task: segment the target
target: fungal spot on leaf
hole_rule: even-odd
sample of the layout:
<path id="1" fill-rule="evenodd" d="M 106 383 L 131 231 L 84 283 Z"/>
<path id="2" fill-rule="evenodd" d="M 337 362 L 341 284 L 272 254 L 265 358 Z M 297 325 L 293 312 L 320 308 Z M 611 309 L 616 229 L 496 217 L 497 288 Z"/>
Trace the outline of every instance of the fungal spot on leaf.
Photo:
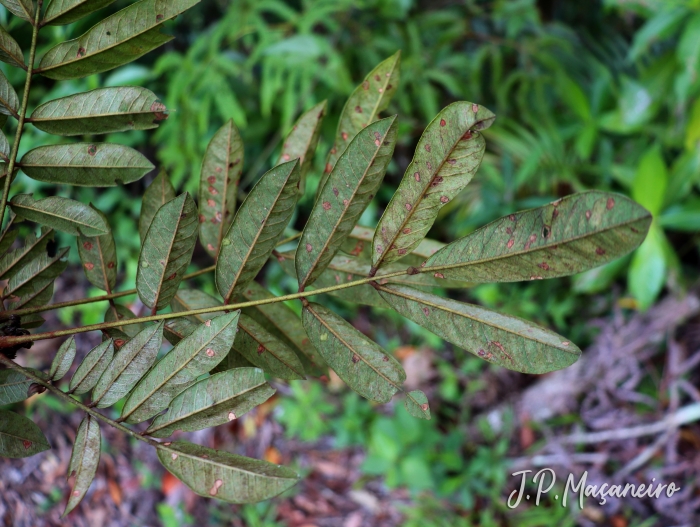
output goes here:
<path id="1" fill-rule="evenodd" d="M 381 93 L 383 93 L 383 88 L 379 87 L 381 88 L 378 88 L 378 92 Z"/>
<path id="2" fill-rule="evenodd" d="M 590 210 L 587 210 L 585 213 L 586 218 L 589 219 L 590 219 L 592 214 Z"/>
<path id="3" fill-rule="evenodd" d="M 93 246 L 92 243 L 91 243 L 88 241 L 83 244 L 83 247 L 87 250 L 91 250 Z"/>
<path id="4" fill-rule="evenodd" d="M 435 278 L 445 279 L 444 274 L 437 272 L 434 275 Z"/>
<path id="5" fill-rule="evenodd" d="M 448 162 L 451 165 L 455 165 L 457 161 L 456 159 L 448 159 L 447 163 Z"/>
<path id="6" fill-rule="evenodd" d="M 606 251 L 600 247 L 597 247 L 596 250 L 596 254 L 598 255 L 602 255 L 606 254 Z"/>
<path id="7" fill-rule="evenodd" d="M 472 104 L 472 111 L 475 113 L 477 113 L 479 109 L 479 108 L 478 104 Z"/>
<path id="8" fill-rule="evenodd" d="M 214 350 L 212 348 L 208 348 L 206 351 L 206 355 L 209 357 L 213 357 L 215 354 Z"/>
<path id="9" fill-rule="evenodd" d="M 548 238 L 550 236 L 551 232 L 551 230 L 549 226 L 544 224 L 542 234 L 544 238 Z"/>
<path id="10" fill-rule="evenodd" d="M 606 206 L 607 210 L 611 210 L 615 205 L 615 200 L 612 198 L 608 198 Z"/>
<path id="11" fill-rule="evenodd" d="M 311 244 L 307 243 L 305 247 L 307 252 L 310 253 L 312 250 L 313 249 Z"/>
<path id="12" fill-rule="evenodd" d="M 530 280 L 541 280 L 544 278 L 541 276 L 534 276 L 534 275 L 530 277 Z"/>
<path id="13" fill-rule="evenodd" d="M 216 181 L 216 177 L 214 176 L 209 176 L 207 179 L 207 180 L 210 184 L 214 184 Z"/>
<path id="14" fill-rule="evenodd" d="M 258 355 L 260 355 L 266 351 L 266 348 L 261 344 L 257 347 L 257 351 Z"/>
<path id="15" fill-rule="evenodd" d="M 374 141 L 375 145 L 379 147 L 381 145 L 381 141 L 377 139 L 377 140 Z"/>
<path id="16" fill-rule="evenodd" d="M 368 90 L 369 88 L 369 82 L 370 81 L 366 80 L 362 83 L 362 86 L 364 90 Z"/>
<path id="17" fill-rule="evenodd" d="M 329 334 L 325 333 L 321 335 L 320 338 L 321 341 L 326 341 L 328 339 L 328 335 Z"/>
<path id="18" fill-rule="evenodd" d="M 539 267 L 545 270 L 550 270 L 550 266 L 545 262 L 541 262 L 543 263 L 538 264 L 538 268 Z"/>
<path id="19" fill-rule="evenodd" d="M 561 344 L 564 346 L 567 346 L 571 343 L 568 341 L 563 341 Z"/>
<path id="20" fill-rule="evenodd" d="M 330 153 L 334 155 L 335 154 L 337 153 L 337 149 L 335 146 L 331 149 Z"/>
<path id="21" fill-rule="evenodd" d="M 164 16 L 163 14 L 157 14 L 156 17 L 156 21 L 159 22 L 163 20 Z"/>
<path id="22" fill-rule="evenodd" d="M 415 172 L 414 175 L 415 180 L 418 182 L 420 182 L 421 179 L 420 174 L 419 172 Z"/>
<path id="23" fill-rule="evenodd" d="M 445 119 L 441 119 L 440 124 L 441 128 L 442 127 L 446 126 L 446 122 Z"/>
<path id="24" fill-rule="evenodd" d="M 155 101 L 151 106 L 150 110 L 154 113 L 156 120 L 164 120 L 168 118 L 168 114 L 164 113 L 167 110 L 165 105 L 159 101 Z"/>
<path id="25" fill-rule="evenodd" d="M 343 199 L 343 204 L 346 208 L 348 206 L 349 202 L 349 200 L 345 199 Z"/>
<path id="26" fill-rule="evenodd" d="M 355 256 L 359 256 L 361 253 L 364 247 L 364 242 L 362 241 L 358 241 L 355 246 L 350 253 L 351 255 Z"/>
<path id="27" fill-rule="evenodd" d="M 558 209 L 555 208 L 552 214 L 552 219 L 556 219 L 558 217 L 559 213 Z"/>
<path id="28" fill-rule="evenodd" d="M 216 496 L 220 487 L 223 485 L 223 481 L 221 479 L 217 479 L 212 487 L 209 491 L 210 496 Z"/>
<path id="29" fill-rule="evenodd" d="M 211 221 L 213 224 L 217 224 L 221 223 L 222 219 L 222 213 L 219 211 L 217 211 L 215 215 L 212 219 Z"/>
<path id="30" fill-rule="evenodd" d="M 429 171 L 432 171 L 432 165 L 430 161 L 429 161 L 425 163 L 427 164 L 426 165 Z"/>
<path id="31" fill-rule="evenodd" d="M 118 348 L 122 347 L 125 343 L 126 341 L 123 339 L 116 339 L 114 342 L 115 346 Z"/>
<path id="32" fill-rule="evenodd" d="M 470 130 L 468 130 L 463 134 L 462 139 L 463 140 L 470 140 L 472 137 L 472 131 Z"/>
<path id="33" fill-rule="evenodd" d="M 355 112 L 358 113 L 363 113 L 361 106 L 357 105 L 355 108 Z"/>
<path id="34" fill-rule="evenodd" d="M 405 255 L 407 251 L 405 248 L 401 248 L 397 251 L 399 255 Z"/>
<path id="35" fill-rule="evenodd" d="M 216 205 L 216 202 L 212 199 L 211 198 L 207 200 L 207 202 L 208 206 L 213 207 L 217 206 Z"/>
<path id="36" fill-rule="evenodd" d="M 424 403 L 420 405 L 420 407 L 422 410 L 423 411 L 427 411 L 429 407 L 428 403 Z"/>
<path id="37" fill-rule="evenodd" d="M 486 353 L 483 349 L 479 349 L 477 353 L 479 355 L 477 356 L 483 357 L 487 354 Z"/>
<path id="38" fill-rule="evenodd" d="M 511 221 L 515 222 L 516 220 L 516 216 L 513 214 L 509 215 L 510 222 Z"/>
<path id="39" fill-rule="evenodd" d="M 354 364 L 355 362 L 355 364 L 361 360 L 357 354 L 353 354 L 352 359 L 351 359 Z"/>
<path id="40" fill-rule="evenodd" d="M 202 214 L 200 214 L 199 217 L 199 223 L 203 223 L 206 222 L 206 217 Z"/>
<path id="41" fill-rule="evenodd" d="M 86 270 L 91 271 L 94 269 L 94 264 L 89 262 L 87 263 L 85 263 L 84 266 Z"/>
<path id="42" fill-rule="evenodd" d="M 383 252 L 383 247 L 381 245 L 377 245 L 376 250 L 377 253 L 380 254 Z"/>
<path id="43" fill-rule="evenodd" d="M 215 167 L 215 170 L 217 173 L 221 173 L 223 171 L 222 167 Z"/>
<path id="44" fill-rule="evenodd" d="M 432 181 L 431 184 L 432 187 L 436 187 L 437 186 L 442 182 L 444 178 L 440 176 L 435 176 Z"/>
<path id="45" fill-rule="evenodd" d="M 327 163 L 325 167 L 325 173 L 330 173 L 332 170 L 332 165 L 329 163 Z"/>
<path id="46" fill-rule="evenodd" d="M 176 460 L 178 458 L 178 454 L 174 453 L 172 453 L 171 456 L 172 460 Z"/>
<path id="47" fill-rule="evenodd" d="M 412 205 L 410 203 L 406 203 L 405 206 L 405 207 L 407 211 L 411 211 L 412 209 Z"/>
<path id="48" fill-rule="evenodd" d="M 235 420 L 236 418 L 236 417 L 235 413 L 231 412 L 229 412 L 228 416 L 228 420 L 231 421 Z"/>
<path id="49" fill-rule="evenodd" d="M 430 144 L 426 144 L 425 146 L 425 150 L 428 152 L 431 152 L 431 146 Z"/>
<path id="50" fill-rule="evenodd" d="M 347 141 L 348 137 L 348 136 L 347 132 L 343 132 L 342 131 L 341 136 L 343 139 L 343 140 Z"/>
<path id="51" fill-rule="evenodd" d="M 326 210 L 327 211 L 331 209 L 331 203 L 328 201 L 324 201 L 322 205 L 324 210 Z"/>
<path id="52" fill-rule="evenodd" d="M 92 144 L 90 146 L 89 144 L 87 151 L 90 156 L 94 156 L 96 154 L 97 150 L 97 149 L 96 145 Z"/>
<path id="53" fill-rule="evenodd" d="M 446 196 L 441 196 L 440 201 L 444 204 L 449 202 L 449 198 Z"/>
<path id="54" fill-rule="evenodd" d="M 377 73 L 374 78 L 375 80 L 379 82 L 380 81 L 380 77 Z"/>
<path id="55" fill-rule="evenodd" d="M 107 266 L 109 269 L 113 269 L 115 267 L 115 263 L 113 262 L 109 262 Z"/>
<path id="56" fill-rule="evenodd" d="M 75 490 L 74 492 L 73 490 L 73 496 L 78 496 L 80 495 L 80 491 L 79 490 Z"/>
<path id="57" fill-rule="evenodd" d="M 218 193 L 218 192 L 213 186 L 209 186 L 208 189 L 209 193 L 213 195 L 217 195 Z"/>
<path id="58" fill-rule="evenodd" d="M 86 49 L 82 47 L 81 46 L 78 50 L 76 57 L 78 58 L 82 58 L 86 53 Z"/>
<path id="59" fill-rule="evenodd" d="M 205 324 L 206 327 L 211 327 L 211 321 L 210 319 L 206 321 Z"/>
<path id="60" fill-rule="evenodd" d="M 403 233 L 406 234 L 406 235 L 411 233 L 411 229 L 409 228 L 405 228 L 404 230 L 403 228 Z"/>
<path id="61" fill-rule="evenodd" d="M 422 310 L 425 316 L 429 316 L 430 312 L 428 308 L 427 307 L 423 307 Z"/>
<path id="62" fill-rule="evenodd" d="M 382 358 L 382 359 L 384 362 L 388 362 L 389 361 L 389 357 L 385 355 Z"/>
<path id="63" fill-rule="evenodd" d="M 338 189 L 334 187 L 332 190 L 334 195 L 335 195 L 337 198 L 339 194 L 339 190 Z"/>
<path id="64" fill-rule="evenodd" d="M 528 239 L 528 240 L 525 245 L 525 250 L 531 249 L 530 248 L 531 244 L 537 240 L 537 236 L 534 234 L 532 234 Z"/>
<path id="65" fill-rule="evenodd" d="M 414 275 L 419 274 L 420 271 L 416 268 L 412 266 L 410 266 L 407 270 L 407 274 L 410 275 Z M 425 263 L 424 261 L 421 265 L 421 267 L 425 265 Z"/>
<path id="66" fill-rule="evenodd" d="M 283 160 L 285 161 L 289 161 L 291 157 L 290 155 L 285 153 L 282 157 Z"/>

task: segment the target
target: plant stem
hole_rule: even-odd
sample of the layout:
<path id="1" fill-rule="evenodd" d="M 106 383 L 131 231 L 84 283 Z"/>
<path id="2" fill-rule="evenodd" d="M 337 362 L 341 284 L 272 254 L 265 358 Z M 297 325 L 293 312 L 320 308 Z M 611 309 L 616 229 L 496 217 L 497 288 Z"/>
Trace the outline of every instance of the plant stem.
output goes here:
<path id="1" fill-rule="evenodd" d="M 0 354 L 0 363 L 11 369 L 15 370 L 39 385 L 43 386 L 49 391 L 63 401 L 78 407 L 85 412 L 111 426 L 118 429 L 136 439 L 152 446 L 159 447 L 161 446 L 160 442 L 141 435 L 137 432 L 105 416 L 96 410 L 87 406 L 78 400 L 65 393 L 54 385 L 38 376 L 31 371 L 24 368 L 17 364 L 13 361 Z"/>
<path id="2" fill-rule="evenodd" d="M 49 339 L 86 332 L 121 327 L 121 326 L 144 323 L 222 311 L 232 311 L 238 309 L 304 298 L 310 296 L 332 292 L 357 286 L 388 278 L 408 274 L 403 270 L 387 274 L 365 278 L 354 281 L 309 291 L 305 291 L 287 295 L 236 304 L 230 304 L 174 313 L 169 313 L 125 320 L 95 324 L 76 328 L 19 336 L 10 336 L 0 337 L 0 349 L 26 342 Z"/>
<path id="3" fill-rule="evenodd" d="M 15 167 L 21 138 L 23 131 L 31 84 L 36 51 L 39 27 L 39 21 L 43 0 L 38 0 L 37 5 L 35 19 L 33 26 L 29 60 L 21 106 L 18 115 L 18 122 L 17 129 L 8 164 L 7 174 L 0 203 L 0 226 L 2 225 L 7 204 L 12 177 Z"/>

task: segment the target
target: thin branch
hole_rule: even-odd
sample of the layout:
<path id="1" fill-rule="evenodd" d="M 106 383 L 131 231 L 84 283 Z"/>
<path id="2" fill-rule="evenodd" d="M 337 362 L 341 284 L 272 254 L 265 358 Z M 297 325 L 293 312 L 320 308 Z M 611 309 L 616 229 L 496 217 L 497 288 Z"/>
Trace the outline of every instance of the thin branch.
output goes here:
<path id="1" fill-rule="evenodd" d="M 2 196 L 0 203 L 0 225 L 2 225 L 6 209 L 13 172 L 15 168 L 20 142 L 22 136 L 25 120 L 25 116 L 28 104 L 37 45 L 39 26 L 39 21 L 43 0 L 38 0 L 36 8 L 36 13 L 33 25 L 32 36 L 29 61 L 20 111 L 16 117 L 18 118 L 18 124 L 14 142 L 12 148 L 8 165 L 7 176 L 4 184 Z"/>

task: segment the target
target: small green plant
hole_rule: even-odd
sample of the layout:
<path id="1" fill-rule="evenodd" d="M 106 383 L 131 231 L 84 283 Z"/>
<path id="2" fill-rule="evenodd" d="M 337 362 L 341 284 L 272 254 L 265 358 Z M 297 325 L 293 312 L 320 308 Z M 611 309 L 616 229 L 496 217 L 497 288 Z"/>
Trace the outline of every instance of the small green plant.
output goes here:
<path id="1" fill-rule="evenodd" d="M 135 288 L 116 293 L 117 249 L 107 217 L 99 210 L 74 199 L 17 194 L 8 201 L 12 180 L 19 170 L 34 180 L 63 185 L 102 187 L 135 182 L 155 167 L 131 147 L 90 141 L 38 146 L 17 159 L 26 123 L 58 136 L 84 136 L 155 128 L 169 115 L 155 94 L 141 87 L 109 87 L 48 101 L 27 116 L 28 99 L 35 73 L 59 81 L 104 72 L 136 59 L 172 38 L 160 32 L 161 25 L 196 4 L 199 0 L 140 0 L 103 20 L 80 37 L 53 47 L 35 64 L 39 32 L 45 25 L 68 24 L 109 4 L 112 0 L 54 0 L 44 9 L 42 0 L 0 0 L 7 9 L 32 25 L 29 61 L 9 34 L 0 30 L 0 59 L 28 72 L 21 101 L 6 78 L 0 76 L 0 111 L 18 119 L 13 147 L 0 135 L 0 151 L 5 163 L 0 219 L 9 203 L 12 213 L 1 239 L 0 278 L 4 279 L 1 346 L 0 403 L 5 406 L 45 390 L 86 413 L 78 430 L 68 473 L 76 475 L 65 513 L 75 508 L 89 488 L 99 463 L 102 422 L 154 447 L 162 464 L 196 493 L 234 503 L 256 502 L 279 494 L 297 482 L 298 474 L 287 468 L 181 441 L 158 441 L 178 431 L 200 430 L 235 420 L 274 394 L 264 375 L 287 380 L 323 375 L 331 367 L 350 388 L 369 400 L 384 404 L 400 391 L 410 416 L 430 419 L 429 402 L 423 391 L 404 391 L 405 372 L 395 358 L 323 304 L 309 302 L 308 297 L 329 293 L 357 302 L 389 308 L 486 361 L 524 373 L 543 373 L 570 366 L 581 352 L 571 341 L 524 320 L 434 294 L 429 289 L 561 277 L 603 265 L 633 250 L 643 241 L 652 218 L 644 208 L 620 195 L 594 191 L 573 194 L 548 205 L 509 215 L 447 245 L 425 238 L 440 211 L 472 180 L 485 153 L 484 131 L 496 117 L 488 109 L 471 102 L 456 102 L 441 110 L 424 131 L 402 181 L 374 231 L 356 225 L 382 182 L 397 141 L 397 116 L 379 118 L 399 86 L 399 52 L 379 64 L 352 93 L 342 113 L 311 214 L 301 234 L 288 232 L 319 138 L 325 107 L 324 102 L 303 113 L 289 132 L 276 166 L 264 174 L 236 208 L 245 149 L 236 126 L 230 120 L 212 137 L 202 162 L 198 203 L 187 193 L 178 194 L 162 170 L 143 196 L 140 220 L 132 231 L 142 239 Z M 86 278 L 106 295 L 50 304 L 55 279 L 65 270 L 68 248 L 56 248 L 54 229 L 75 236 Z M 25 417 L 0 410 L 0 455 L 25 458 L 51 447 L 38 427 Z M 29 333 L 43 323 L 39 312 L 108 301 L 104 322 L 62 330 Z M 21 367 L 13 360 L 16 353 L 36 340 L 65 337 L 48 373 Z M 298 292 L 276 297 L 254 280 L 269 260 L 279 262 L 298 282 Z M 86 355 L 63 390 L 57 384 L 70 370 L 77 354 L 74 334 L 100 330 L 104 341 Z M 180 286 L 185 279 L 213 271 L 219 298 Z M 186 275 L 198 239 L 216 265 Z M 138 318 L 115 299 L 136 293 L 152 313 Z M 43 226 L 39 234 L 27 235 L 22 246 L 12 250 L 18 231 L 14 226 L 25 219 Z M 99 411 L 116 405 L 121 409 L 117 420 Z M 302 318 L 283 302 L 300 300 Z M 174 346 L 158 360 L 164 337 Z M 403 467 L 407 475 L 425 464 Z"/>

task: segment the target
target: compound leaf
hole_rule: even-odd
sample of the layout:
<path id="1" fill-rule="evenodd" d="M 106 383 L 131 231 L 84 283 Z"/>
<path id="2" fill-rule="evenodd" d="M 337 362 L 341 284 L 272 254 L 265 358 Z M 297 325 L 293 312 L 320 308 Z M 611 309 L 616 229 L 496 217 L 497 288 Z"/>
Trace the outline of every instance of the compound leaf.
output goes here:
<path id="1" fill-rule="evenodd" d="M 360 332 L 343 319 L 323 306 L 313 303 L 309 303 L 303 307 L 302 322 L 312 343 L 320 352 L 329 365 L 348 386 L 367 399 L 379 402 L 388 402 L 405 379 L 405 372 L 396 359 L 387 353 L 378 345 Z"/>
<path id="2" fill-rule="evenodd" d="M 216 287 L 226 303 L 239 294 L 255 277 L 265 264 L 292 216 L 299 196 L 298 192 L 299 172 L 298 161 L 294 160 L 273 168 L 264 175 L 253 188 L 243 202 L 221 244 L 216 270 Z"/>
<path id="3" fill-rule="evenodd" d="M 448 341 L 487 361 L 508 369 L 525 373 L 540 374 L 568 367 L 578 359 L 580 351 L 574 344 L 555 333 L 519 318 L 502 314 L 477 306 L 460 302 L 403 286 L 395 285 L 377 285 L 380 294 L 400 314 Z"/>
<path id="4" fill-rule="evenodd" d="M 78 395 L 89 392 L 94 387 L 113 359 L 114 351 L 114 340 L 110 338 L 93 348 L 85 357 L 72 376 L 69 386 L 69 391 Z"/>
<path id="5" fill-rule="evenodd" d="M 164 169 L 161 169 L 153 181 L 147 188 L 144 193 L 142 200 L 141 209 L 138 228 L 141 241 L 143 243 L 147 232 L 157 211 L 166 203 L 172 200 L 176 197 L 176 193 Z"/>
<path id="6" fill-rule="evenodd" d="M 52 363 L 49 373 L 49 378 L 54 381 L 59 380 L 64 377 L 72 365 L 76 355 L 76 345 L 74 336 L 70 336 L 67 340 L 62 343 L 57 352 Z"/>
<path id="7" fill-rule="evenodd" d="M 124 404 L 121 417 L 131 424 L 141 422 L 155 415 L 167 407 L 175 396 L 191 385 L 196 378 L 210 371 L 225 358 L 234 341 L 240 310 L 205 321 L 191 334 L 183 339 L 150 370 L 136 386 Z"/>
<path id="8" fill-rule="evenodd" d="M 116 248 L 113 235 L 111 231 L 107 234 L 92 237 L 79 234 L 78 245 L 79 255 L 86 275 L 90 283 L 108 293 L 111 293 L 116 284 L 117 272 L 117 261 Z M 101 216 L 105 223 L 108 224 L 106 216 L 100 211 L 95 209 L 97 213 Z"/>
<path id="9" fill-rule="evenodd" d="M 238 185 L 242 171 L 244 159 L 244 146 L 239 132 L 233 121 L 231 119 L 215 133 L 207 147 L 203 160 L 200 178 L 199 195 L 199 207 L 200 221 L 199 234 L 202 245 L 211 256 L 217 258 L 223 234 L 227 232 L 233 220 L 236 207 Z"/>
<path id="10" fill-rule="evenodd" d="M 76 21 L 84 17 L 93 12 L 103 8 L 114 2 L 116 0 L 52 0 L 45 12 L 41 24 L 44 25 L 65 25 Z"/>
<path id="11" fill-rule="evenodd" d="M 476 131 L 488 128 L 496 117 L 489 110 L 473 103 L 461 101 L 451 104 L 440 112 L 424 131 L 419 141 L 412 161 L 409 165 L 398 188 L 384 212 L 376 228 L 373 243 L 373 267 L 379 268 L 408 254 L 420 243 L 432 226 L 441 208 L 455 197 L 470 182 L 480 165 L 485 149 L 484 137 Z"/>
<path id="12" fill-rule="evenodd" d="M 155 128 L 168 116 L 166 108 L 156 95 L 149 90 L 139 87 L 108 87 L 68 96 L 50 101 L 37 107 L 29 120 L 35 127 L 50 134 L 68 136 L 95 134 L 104 134 L 132 130 L 145 130 Z"/>
<path id="13" fill-rule="evenodd" d="M 56 45 L 44 55 L 36 71 L 49 78 L 58 80 L 79 78 L 113 69 L 136 59 L 174 38 L 159 32 L 162 23 L 176 16 L 199 2 L 199 0 L 141 0 L 102 20 L 78 38 Z"/>
<path id="14" fill-rule="evenodd" d="M 12 458 L 23 458 L 31 456 L 50 449 L 51 447 L 39 427 L 31 420 L 21 415 L 4 410 L 0 410 L 0 456 Z"/>
<path id="15" fill-rule="evenodd" d="M 110 232 L 110 227 L 96 211 L 89 206 L 71 199 L 55 196 L 34 200 L 31 194 L 20 194 L 13 197 L 10 204 L 13 211 L 18 217 L 51 227 L 57 230 L 76 236 L 82 233 L 87 236 L 99 236 Z"/>
<path id="16" fill-rule="evenodd" d="M 356 88 L 346 102 L 341 114 L 333 146 L 328 155 L 324 172 L 319 183 L 318 193 L 319 197 L 330 175 L 338 161 L 355 136 L 364 128 L 378 119 L 380 113 L 386 109 L 399 84 L 400 66 L 400 50 L 375 67 Z"/>
<path id="17" fill-rule="evenodd" d="M 0 60 L 14 66 L 26 69 L 24 61 L 24 56 L 20 47 L 13 37 L 9 35 L 4 28 L 0 27 Z"/>
<path id="18" fill-rule="evenodd" d="M 183 193 L 160 208 L 156 213 L 145 237 L 139 259 L 136 281 L 136 287 L 141 301 L 155 312 L 167 306 L 175 295 L 179 285 L 191 260 L 196 241 L 197 225 L 196 205 L 188 193 Z"/>
<path id="19" fill-rule="evenodd" d="M 605 264 L 635 249 L 644 240 L 652 219 L 648 211 L 630 199 L 617 194 L 597 191 L 588 191 L 568 196 L 545 206 L 513 214 L 497 220 L 446 246 L 430 257 L 418 271 L 430 273 L 439 278 L 452 278 L 476 283 L 491 282 L 507 282 L 559 277 L 582 272 Z"/>
<path id="20" fill-rule="evenodd" d="M 198 382 L 181 393 L 172 401 L 167 412 L 157 417 L 145 433 L 155 437 L 169 437 L 175 430 L 194 431 L 217 426 L 234 420 L 270 398 L 276 391 L 266 382 L 264 372 L 257 368 L 238 368 L 218 373 Z"/>
<path id="21" fill-rule="evenodd" d="M 325 186 L 319 196 L 304 229 L 296 253 L 295 263 L 300 292 L 323 272 L 338 250 L 379 188 L 394 150 L 396 139 L 396 124 L 395 116 L 375 122 L 361 131 L 352 141 L 338 161 Z"/>
<path id="22" fill-rule="evenodd" d="M 97 408 L 105 408 L 110 406 L 126 395 L 136 384 L 150 368 L 155 361 L 162 344 L 163 330 L 163 321 L 155 324 L 149 325 L 130 340 L 126 342 L 116 354 L 105 371 L 100 377 L 93 391 L 93 402 L 97 403 Z"/>
<path id="23" fill-rule="evenodd" d="M 305 191 L 305 186 L 306 176 L 313 162 L 314 155 L 320 138 L 321 127 L 326 111 L 327 101 L 322 101 L 300 116 L 285 139 L 277 165 L 286 162 L 299 158 L 300 172 L 299 194 L 303 195 Z"/>
<path id="24" fill-rule="evenodd" d="M 171 444 L 160 446 L 157 450 L 159 459 L 165 468 L 186 484 L 192 490 L 201 496 L 216 498 L 229 503 L 254 503 L 274 497 L 292 487 L 298 480 L 298 475 L 290 469 L 267 462 L 219 451 L 182 441 L 178 441 Z"/>
<path id="25" fill-rule="evenodd" d="M 21 160 L 21 168 L 31 179 L 57 184 L 67 184 L 79 186 L 104 187 L 130 183 L 138 180 L 155 167 L 141 154 L 132 148 L 116 144 L 102 143 L 73 143 L 71 144 L 40 146 L 26 153 Z"/>
<path id="26" fill-rule="evenodd" d="M 88 490 L 94 478 L 99 464 L 101 448 L 101 436 L 99 422 L 90 415 L 86 415 L 79 426 L 73 448 L 68 470 L 69 477 L 75 475 L 75 480 L 63 516 L 64 517 L 78 505 Z"/>

